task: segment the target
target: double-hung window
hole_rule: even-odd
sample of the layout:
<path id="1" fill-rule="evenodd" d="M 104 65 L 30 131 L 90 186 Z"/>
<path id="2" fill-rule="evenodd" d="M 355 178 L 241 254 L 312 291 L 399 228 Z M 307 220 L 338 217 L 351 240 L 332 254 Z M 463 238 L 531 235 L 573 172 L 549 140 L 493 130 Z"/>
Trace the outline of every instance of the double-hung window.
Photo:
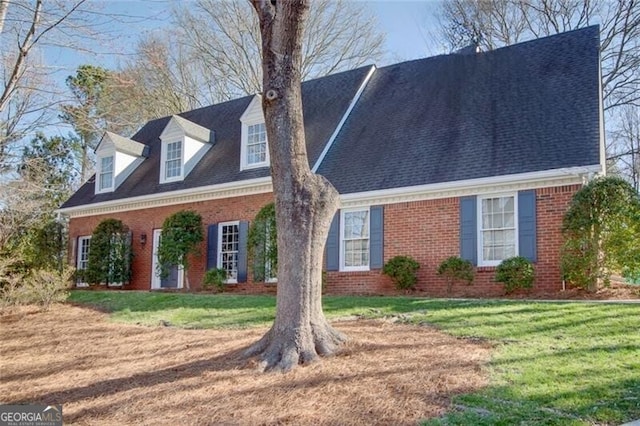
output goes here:
<path id="1" fill-rule="evenodd" d="M 267 160 L 267 143 L 265 122 L 253 125 L 249 125 L 247 129 L 247 157 L 246 161 L 248 166 L 263 165 Z"/>
<path id="2" fill-rule="evenodd" d="M 479 264 L 486 266 L 494 266 L 499 264 L 503 260 L 518 255 L 517 205 L 515 195 L 504 195 L 502 196 L 495 196 L 479 197 L 478 201 L 478 225 L 479 233 L 478 244 Z"/>
<path id="3" fill-rule="evenodd" d="M 370 215 L 369 209 L 363 209 L 361 210 L 343 210 L 341 213 L 341 248 L 340 252 L 342 269 L 346 271 L 361 270 L 369 270 L 370 241 Z"/>
<path id="4" fill-rule="evenodd" d="M 166 144 L 166 148 L 165 171 L 165 180 L 169 180 L 178 179 L 182 177 L 182 141 L 177 141 Z"/>
<path id="5" fill-rule="evenodd" d="M 113 190 L 114 166 L 114 156 L 100 157 L 100 163 L 99 184 L 98 188 L 99 192 L 104 192 L 108 191 Z"/>

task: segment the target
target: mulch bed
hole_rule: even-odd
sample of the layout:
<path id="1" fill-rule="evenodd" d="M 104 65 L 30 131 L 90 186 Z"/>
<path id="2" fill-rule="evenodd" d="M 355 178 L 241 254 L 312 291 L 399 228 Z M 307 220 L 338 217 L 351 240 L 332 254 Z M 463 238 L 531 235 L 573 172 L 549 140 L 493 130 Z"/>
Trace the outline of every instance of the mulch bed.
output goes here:
<path id="1" fill-rule="evenodd" d="M 105 313 L 69 305 L 56 305 L 47 313 L 31 308 L 19 308 L 0 317 L 0 402 L 6 404 L 62 404 L 65 424 L 92 425 L 172 425 L 233 424 L 241 425 L 280 424 L 310 425 L 415 424 L 421 419 L 438 416 L 450 409 L 452 395 L 474 391 L 486 385 L 487 377 L 483 367 L 489 360 L 491 347 L 487 343 L 453 338 L 428 327 L 407 325 L 386 321 L 355 320 L 336 322 L 335 326 L 352 338 L 341 354 L 285 374 L 256 372 L 253 361 L 240 360 L 238 352 L 261 336 L 266 329 L 214 330 L 188 330 L 169 327 L 148 327 L 111 323 Z"/>

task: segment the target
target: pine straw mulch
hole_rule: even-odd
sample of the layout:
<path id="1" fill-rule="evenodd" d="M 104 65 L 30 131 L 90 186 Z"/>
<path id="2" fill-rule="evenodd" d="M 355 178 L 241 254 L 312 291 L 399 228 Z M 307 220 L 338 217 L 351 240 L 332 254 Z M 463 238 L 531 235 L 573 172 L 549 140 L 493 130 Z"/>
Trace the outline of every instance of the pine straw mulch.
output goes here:
<path id="1" fill-rule="evenodd" d="M 416 424 L 422 419 L 441 415 L 450 408 L 450 398 L 456 394 L 471 392 L 486 385 L 487 379 L 483 366 L 488 361 L 491 347 L 486 343 L 466 341 L 445 335 L 431 328 L 380 321 L 354 320 L 334 323 L 351 337 L 342 354 L 285 374 L 256 372 L 251 361 L 238 360 L 238 351 L 260 337 L 266 329 L 228 330 L 188 330 L 169 327 L 148 327 L 110 323 L 106 314 L 70 305 L 57 305 L 47 312 L 39 312 L 32 308 L 22 308 L 0 317 L 0 404 L 62 404 L 65 424 L 92 425 L 184 425 L 231 424 L 236 425 L 288 424 L 303 425 Z"/>

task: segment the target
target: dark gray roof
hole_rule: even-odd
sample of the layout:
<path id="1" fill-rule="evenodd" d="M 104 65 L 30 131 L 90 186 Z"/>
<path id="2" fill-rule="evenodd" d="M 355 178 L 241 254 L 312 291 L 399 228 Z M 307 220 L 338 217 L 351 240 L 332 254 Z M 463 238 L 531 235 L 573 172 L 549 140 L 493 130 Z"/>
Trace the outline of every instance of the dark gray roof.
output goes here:
<path id="1" fill-rule="evenodd" d="M 166 117 L 151 121 L 139 130 L 131 139 L 149 146 L 149 155 L 113 193 L 94 194 L 94 176 L 60 207 L 65 208 L 139 196 L 269 176 L 269 167 L 240 171 L 241 117 L 253 97 L 249 96 L 180 114 L 184 119 L 215 132 L 215 143 L 211 148 L 183 181 L 159 184 L 161 145 L 159 137 L 171 117 Z M 371 67 L 369 66 L 305 82 L 302 85 L 303 109 L 309 164 L 313 166 L 347 109 Z"/>
<path id="2" fill-rule="evenodd" d="M 318 171 L 329 179 L 341 194 L 487 177 L 493 176 L 599 164 L 599 43 L 598 26 L 587 28 L 473 55 L 447 55 L 408 62 L 377 69 Z"/>
<path id="3" fill-rule="evenodd" d="M 600 110 L 599 101 L 599 29 L 595 26 L 482 53 L 465 55 L 445 55 L 397 64 L 377 69 L 318 170 L 330 180 L 342 194 L 563 168 L 599 165 Z M 149 146 L 149 157 L 112 193 L 95 195 L 92 179 L 79 189 L 62 208 L 268 176 L 269 168 L 240 171 L 241 116 L 253 97 L 239 99 L 179 114 L 191 122 L 215 132 L 216 142 L 183 182 L 159 184 L 160 135 L 171 117 L 150 121 L 132 139 Z M 303 104 L 309 163 L 315 163 L 370 68 L 364 67 L 303 83 Z"/>

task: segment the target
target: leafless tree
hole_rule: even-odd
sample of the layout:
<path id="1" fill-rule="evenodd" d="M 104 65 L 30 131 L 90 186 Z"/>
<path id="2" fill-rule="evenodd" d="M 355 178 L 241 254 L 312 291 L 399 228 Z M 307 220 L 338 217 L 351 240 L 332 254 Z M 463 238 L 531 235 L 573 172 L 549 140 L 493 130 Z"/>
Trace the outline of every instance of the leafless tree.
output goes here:
<path id="1" fill-rule="evenodd" d="M 613 163 L 613 167 L 618 169 L 620 174 L 625 175 L 632 184 L 636 190 L 640 192 L 640 108 L 629 106 L 625 106 L 620 117 L 619 126 L 616 131 L 612 133 L 611 138 L 614 141 L 609 159 Z"/>
<path id="2" fill-rule="evenodd" d="M 169 83 L 173 93 L 180 98 L 180 102 L 171 113 L 189 108 L 212 104 L 260 91 L 262 82 L 260 27 L 256 15 L 247 1 L 196 0 L 191 2 L 177 3 L 173 12 L 175 23 L 174 28 L 168 36 L 157 37 L 142 44 L 139 49 L 140 65 L 147 63 L 146 72 L 155 75 L 146 77 L 153 90 L 164 92 L 163 85 Z M 317 0 L 310 3 L 310 12 L 303 36 L 301 75 L 303 80 L 354 68 L 363 64 L 372 62 L 381 57 L 384 36 L 380 31 L 375 19 L 362 5 L 344 0 Z M 154 59 L 161 51 L 165 64 L 158 58 Z"/>
<path id="3" fill-rule="evenodd" d="M 303 56 L 303 36 L 309 4 L 306 0 L 297 0 L 272 2 L 268 0 L 252 0 L 260 21 L 262 41 L 263 102 L 271 161 L 271 168 L 275 199 L 278 234 L 278 279 L 276 320 L 264 337 L 247 350 L 246 355 L 251 356 L 260 354 L 263 368 L 287 371 L 298 365 L 315 361 L 319 356 L 332 354 L 346 338 L 343 334 L 332 328 L 324 316 L 321 303 L 321 276 L 324 244 L 331 221 L 339 203 L 338 191 L 323 177 L 310 172 L 307 156 L 302 111 L 301 87 Z"/>
<path id="4" fill-rule="evenodd" d="M 640 105 L 640 2 L 636 0 L 487 0 L 446 0 L 442 5 L 439 18 L 442 38 L 454 50 L 475 41 L 486 51 L 528 39 L 546 36 L 590 25 L 599 24 L 601 28 L 601 60 L 605 109 L 612 109 L 624 105 Z"/>

